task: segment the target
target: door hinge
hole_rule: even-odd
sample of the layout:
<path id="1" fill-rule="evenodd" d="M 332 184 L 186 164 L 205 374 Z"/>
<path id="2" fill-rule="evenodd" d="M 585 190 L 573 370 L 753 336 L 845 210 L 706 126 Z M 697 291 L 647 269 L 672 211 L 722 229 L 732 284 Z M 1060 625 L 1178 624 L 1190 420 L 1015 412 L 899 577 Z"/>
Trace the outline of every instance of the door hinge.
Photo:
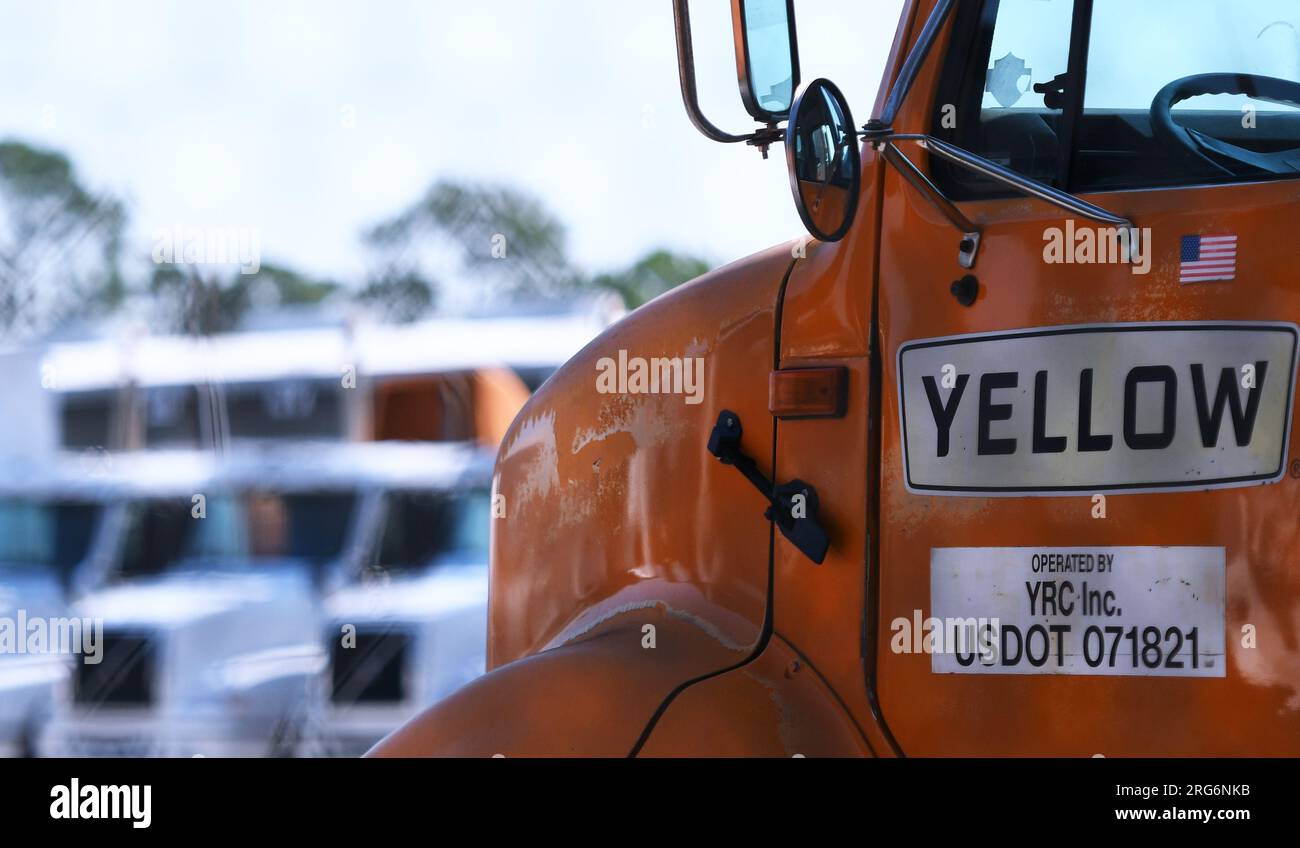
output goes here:
<path id="1" fill-rule="evenodd" d="M 708 440 L 708 451 L 725 465 L 735 466 L 770 503 L 764 517 L 776 524 L 779 531 L 806 556 L 816 564 L 823 563 L 829 547 L 829 536 L 819 522 L 819 500 L 814 486 L 797 479 L 776 486 L 759 470 L 754 460 L 741 450 L 740 443 L 742 428 L 739 416 L 729 410 L 723 410 Z"/>

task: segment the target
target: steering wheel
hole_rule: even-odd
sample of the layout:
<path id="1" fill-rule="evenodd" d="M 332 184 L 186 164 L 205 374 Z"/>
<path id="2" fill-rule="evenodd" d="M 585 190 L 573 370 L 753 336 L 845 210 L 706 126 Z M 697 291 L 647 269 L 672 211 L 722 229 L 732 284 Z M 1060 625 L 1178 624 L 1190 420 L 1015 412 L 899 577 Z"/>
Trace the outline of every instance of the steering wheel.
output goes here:
<path id="1" fill-rule="evenodd" d="M 1201 132 L 1176 124 L 1171 109 L 1177 103 L 1196 96 L 1210 94 L 1226 94 L 1245 95 L 1258 100 L 1300 106 L 1300 82 L 1251 74 L 1235 73 L 1211 73 L 1183 77 L 1168 84 L 1157 93 L 1150 108 L 1150 120 L 1156 138 L 1165 145 L 1181 147 L 1189 154 L 1228 175 L 1237 174 L 1208 154 L 1233 162 L 1242 163 L 1272 174 L 1300 173 L 1300 147 L 1269 153 L 1261 153 L 1210 137 Z"/>

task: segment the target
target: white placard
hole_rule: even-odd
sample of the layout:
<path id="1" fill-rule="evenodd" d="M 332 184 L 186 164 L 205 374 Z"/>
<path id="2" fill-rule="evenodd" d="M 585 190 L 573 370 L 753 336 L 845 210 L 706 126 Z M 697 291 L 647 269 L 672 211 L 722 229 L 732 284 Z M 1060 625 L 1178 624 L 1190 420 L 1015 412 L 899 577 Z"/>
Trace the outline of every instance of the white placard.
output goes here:
<path id="1" fill-rule="evenodd" d="M 931 622 L 948 634 L 932 653 L 932 671 L 939 673 L 1117 675 L 1223 677 L 1226 669 L 1224 620 L 1225 552 L 1221 547 L 1010 547 L 1002 548 L 936 548 L 931 551 Z"/>
<path id="2" fill-rule="evenodd" d="M 1277 482 L 1285 473 L 1300 332 L 1294 324 L 1222 323 L 1096 325 L 1045 328 L 912 341 L 899 346 L 898 375 L 905 486 L 916 494 L 956 496 L 1054 496 L 1084 493 L 1209 489 Z"/>

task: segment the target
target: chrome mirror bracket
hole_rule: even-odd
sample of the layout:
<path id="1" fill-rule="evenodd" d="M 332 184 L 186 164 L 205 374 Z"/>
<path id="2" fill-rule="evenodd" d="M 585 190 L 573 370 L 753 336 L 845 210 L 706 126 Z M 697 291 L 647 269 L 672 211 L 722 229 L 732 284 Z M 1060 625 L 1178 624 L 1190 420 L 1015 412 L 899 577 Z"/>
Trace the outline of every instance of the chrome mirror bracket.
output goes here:
<path id="1" fill-rule="evenodd" d="M 973 269 L 976 261 L 981 239 L 981 234 L 979 231 L 966 233 L 959 247 L 959 264 L 966 269 Z"/>
<path id="2" fill-rule="evenodd" d="M 1117 215 L 1068 193 L 1026 177 L 976 154 L 927 134 L 896 133 L 878 120 L 872 120 L 860 130 L 861 137 L 889 163 L 964 235 L 958 253 L 959 264 L 968 269 L 975 265 L 980 243 L 980 228 L 961 212 L 942 190 L 901 151 L 895 142 L 911 141 L 932 154 L 1030 197 L 1041 200 L 1079 217 L 1121 228 L 1127 235 L 1126 242 L 1131 259 L 1142 251 L 1140 231 L 1130 219 Z"/>
<path id="3" fill-rule="evenodd" d="M 961 212 L 919 168 L 888 139 L 873 145 L 893 167 L 939 211 L 962 235 L 958 250 L 958 262 L 963 268 L 970 269 L 975 265 L 981 240 L 981 229 Z"/>

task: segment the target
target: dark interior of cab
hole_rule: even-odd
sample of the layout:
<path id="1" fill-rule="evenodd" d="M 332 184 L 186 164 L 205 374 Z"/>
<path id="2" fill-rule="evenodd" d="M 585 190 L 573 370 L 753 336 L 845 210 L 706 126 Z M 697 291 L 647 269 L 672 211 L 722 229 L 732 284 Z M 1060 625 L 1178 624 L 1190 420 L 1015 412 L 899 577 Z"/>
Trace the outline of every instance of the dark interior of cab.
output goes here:
<path id="1" fill-rule="evenodd" d="M 1260 179 L 1278 176 L 1246 163 L 1222 157 L 1215 159 L 1220 168 L 1156 137 L 1149 111 L 1137 110 L 1097 112 L 1085 111 L 1077 126 L 1078 141 L 1069 185 L 1061 185 L 1061 112 L 1044 109 L 991 110 L 972 133 L 935 132 L 936 135 L 1047 184 L 1075 192 L 1098 191 Z M 1295 148 L 1300 137 L 1300 112 L 1260 112 L 1255 116 L 1256 128 L 1244 128 L 1241 113 L 1204 110 L 1180 109 L 1174 113 L 1177 124 L 1251 151 L 1273 153 Z M 1006 194 L 997 184 L 973 176 L 967 169 L 945 168 L 937 175 L 953 197 L 968 199 Z M 1300 176 L 1300 150 L 1294 159 Z"/>
<path id="2" fill-rule="evenodd" d="M 1072 69 L 1051 79 L 1031 79 L 1032 93 L 1042 95 L 1042 105 L 989 107 L 985 98 L 998 1 L 960 4 L 954 31 L 973 34 L 954 44 L 942 73 L 931 125 L 933 135 L 1048 185 L 1077 194 L 1092 192 L 1300 177 L 1300 82 L 1230 70 L 1169 79 L 1147 108 L 1104 109 L 1086 108 L 1086 38 L 1070 46 Z M 930 163 L 935 181 L 954 201 L 1010 196 L 1007 187 L 937 158 Z M 1230 108 L 1198 109 L 1191 103 L 1199 96 L 1239 95 Z M 1238 108 L 1249 103 L 1258 110 L 1249 113 Z M 978 114 L 978 121 L 960 118 Z"/>

